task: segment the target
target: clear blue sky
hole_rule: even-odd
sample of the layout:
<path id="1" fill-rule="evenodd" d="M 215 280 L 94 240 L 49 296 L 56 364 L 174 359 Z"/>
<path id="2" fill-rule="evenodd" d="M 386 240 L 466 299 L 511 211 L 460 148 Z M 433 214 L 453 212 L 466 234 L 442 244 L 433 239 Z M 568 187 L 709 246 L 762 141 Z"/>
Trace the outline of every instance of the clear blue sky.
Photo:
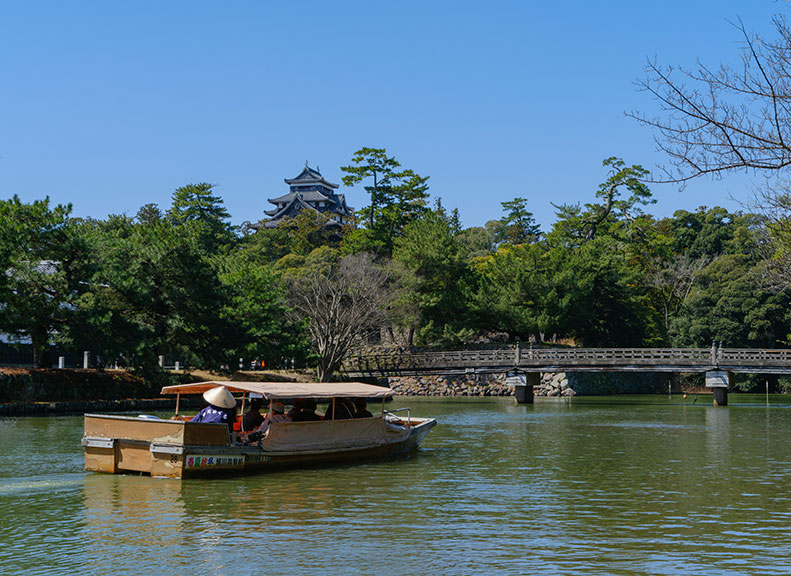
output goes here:
<path id="1" fill-rule="evenodd" d="M 648 57 L 669 64 L 694 65 L 697 57 L 708 63 L 737 62 L 739 35 L 729 22 L 741 16 L 749 30 L 771 34 L 770 15 L 788 7 L 772 0 L 667 0 L 660 2 L 609 1 L 365 2 L 34 1 L 0 4 L 0 198 L 18 194 L 25 202 L 49 196 L 54 203 L 73 202 L 75 215 L 103 218 L 110 213 L 135 214 L 140 205 L 151 202 L 167 207 L 175 187 L 205 181 L 216 185 L 236 223 L 261 219 L 270 199 L 288 191 L 282 179 L 296 176 L 306 160 L 337 184 L 353 152 L 361 146 L 384 147 L 404 165 L 430 177 L 430 194 L 459 209 L 464 226 L 479 225 L 502 214 L 500 203 L 522 195 L 545 229 L 555 220 L 552 203 L 588 202 L 605 176 L 601 161 L 612 154 L 649 168 L 664 160 L 654 152 L 653 133 L 623 115 L 628 110 L 654 111 L 655 102 L 634 88 Z M 652 187 L 658 202 L 651 210 L 660 217 L 704 204 L 740 208 L 728 196 L 748 200 L 745 178 L 692 182 L 683 193 L 668 185 Z M 342 189 L 357 209 L 367 203 L 362 189 Z"/>

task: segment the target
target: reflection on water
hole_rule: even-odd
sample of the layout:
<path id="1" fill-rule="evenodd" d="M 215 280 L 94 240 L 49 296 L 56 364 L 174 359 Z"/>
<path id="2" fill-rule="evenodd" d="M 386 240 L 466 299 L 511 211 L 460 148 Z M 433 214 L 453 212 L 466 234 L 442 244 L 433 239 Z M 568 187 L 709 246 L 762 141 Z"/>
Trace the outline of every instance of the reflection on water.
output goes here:
<path id="1" fill-rule="evenodd" d="M 0 502 L 4 514 L 0 526 L 0 574 L 172 574 L 260 572 L 266 574 L 367 574 L 425 572 L 440 574 L 791 574 L 791 467 L 791 408 L 745 405 L 716 408 L 649 397 L 516 405 L 506 400 L 466 401 L 408 401 L 417 416 L 436 415 L 440 421 L 420 452 L 397 460 L 278 472 L 264 475 L 181 481 L 133 476 L 90 475 L 82 472 L 81 417 L 0 419 Z"/>

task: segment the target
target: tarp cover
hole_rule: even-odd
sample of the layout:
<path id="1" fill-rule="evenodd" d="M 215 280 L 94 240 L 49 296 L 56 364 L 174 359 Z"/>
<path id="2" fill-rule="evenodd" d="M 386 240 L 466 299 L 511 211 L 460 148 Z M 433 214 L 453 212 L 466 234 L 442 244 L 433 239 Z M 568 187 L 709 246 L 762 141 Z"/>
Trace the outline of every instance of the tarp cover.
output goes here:
<path id="1" fill-rule="evenodd" d="M 262 449 L 280 452 L 294 452 L 349 449 L 381 446 L 406 440 L 410 433 L 410 429 L 393 426 L 388 426 L 382 418 L 360 418 L 348 420 L 282 423 L 272 423 L 266 436 L 261 443 Z"/>
<path id="2" fill-rule="evenodd" d="M 318 383 L 283 382 L 249 382 L 210 381 L 204 382 L 163 387 L 161 394 L 198 394 L 219 386 L 224 386 L 232 393 L 254 392 L 261 394 L 267 399 L 314 398 L 347 397 L 374 398 L 382 398 L 392 396 L 394 392 L 388 388 L 356 382 Z"/>

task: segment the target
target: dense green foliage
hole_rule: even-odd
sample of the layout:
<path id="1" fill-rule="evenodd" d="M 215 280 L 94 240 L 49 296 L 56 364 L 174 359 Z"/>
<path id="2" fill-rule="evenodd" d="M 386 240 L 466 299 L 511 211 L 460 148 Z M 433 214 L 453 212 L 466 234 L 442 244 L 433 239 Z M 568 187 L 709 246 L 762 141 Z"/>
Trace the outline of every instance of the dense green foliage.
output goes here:
<path id="1" fill-rule="evenodd" d="M 176 189 L 168 210 L 145 204 L 134 218 L 122 215 L 94 221 L 71 218 L 69 206 L 51 206 L 48 200 L 25 204 L 15 196 L 0 205 L 0 331 L 15 340 L 31 340 L 43 365 L 50 341 L 66 349 L 93 351 L 106 363 L 115 363 L 155 372 L 159 355 L 194 367 L 235 369 L 239 360 L 264 359 L 270 367 L 306 363 L 320 367 L 321 378 L 329 378 L 349 349 L 368 344 L 449 346 L 518 340 L 536 342 L 559 341 L 587 346 L 710 346 L 713 340 L 728 346 L 782 347 L 789 340 L 789 292 L 769 281 L 767 256 L 788 251 L 762 217 L 716 207 L 677 212 L 670 218 L 656 219 L 643 210 L 654 201 L 643 180 L 648 172 L 614 157 L 604 161 L 606 174 L 585 205 L 557 205 L 557 220 L 546 232 L 539 229 L 524 197 L 502 202 L 503 217 L 479 227 L 463 228 L 456 212 L 429 205 L 427 179 L 405 169 L 383 149 L 362 148 L 343 169 L 347 186 L 364 183 L 371 203 L 360 211 L 358 224 L 330 234 L 318 215 L 304 213 L 274 229 L 234 229 L 222 200 L 207 183 Z M 349 306 L 364 314 L 345 314 Z"/>

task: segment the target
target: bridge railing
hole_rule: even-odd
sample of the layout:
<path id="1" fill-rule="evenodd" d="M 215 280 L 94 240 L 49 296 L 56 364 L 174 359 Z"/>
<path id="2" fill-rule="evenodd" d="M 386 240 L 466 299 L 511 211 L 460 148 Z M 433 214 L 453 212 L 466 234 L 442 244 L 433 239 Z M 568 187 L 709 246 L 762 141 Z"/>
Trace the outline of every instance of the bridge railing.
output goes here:
<path id="1" fill-rule="evenodd" d="M 694 367 L 701 368 L 721 366 L 762 367 L 791 367 L 791 350 L 704 348 L 538 348 L 517 346 L 488 349 L 455 350 L 441 351 L 412 351 L 400 349 L 380 350 L 373 353 L 361 354 L 348 358 L 343 367 L 346 372 L 363 373 L 453 369 L 462 370 L 486 367 L 506 369 L 510 367 L 583 367 L 587 366 L 606 367 Z"/>
<path id="2" fill-rule="evenodd" d="M 733 349 L 719 348 L 717 358 L 718 363 L 724 365 L 751 365 L 762 366 L 766 365 L 785 366 L 791 365 L 791 350 L 777 349 L 770 350 L 766 349 Z"/>
<path id="3" fill-rule="evenodd" d="M 572 364 L 586 364 L 590 363 L 600 365 L 605 364 L 620 365 L 624 364 L 635 365 L 651 365 L 664 363 L 678 365 L 698 365 L 704 363 L 713 363 L 711 348 L 683 349 L 637 348 L 561 348 L 541 349 L 521 349 L 519 365 L 542 364 L 555 361 Z"/>

